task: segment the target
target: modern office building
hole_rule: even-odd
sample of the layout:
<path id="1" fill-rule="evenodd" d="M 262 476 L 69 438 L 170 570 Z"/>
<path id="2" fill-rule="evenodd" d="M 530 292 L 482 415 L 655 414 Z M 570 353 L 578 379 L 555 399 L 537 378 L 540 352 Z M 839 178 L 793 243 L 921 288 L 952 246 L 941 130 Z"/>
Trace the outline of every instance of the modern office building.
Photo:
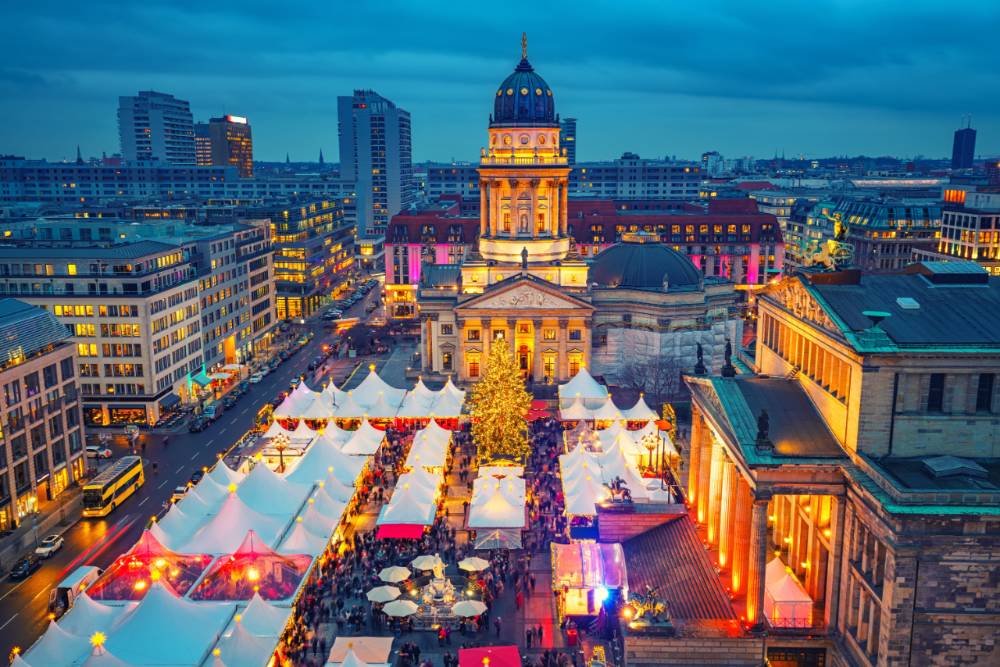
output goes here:
<path id="1" fill-rule="evenodd" d="M 411 205 L 414 200 L 411 155 L 411 123 L 409 113 L 371 90 L 355 90 L 353 96 L 338 96 L 338 127 L 341 179 L 352 186 L 357 197 L 358 233 L 368 236 L 383 236 L 392 216 Z"/>
<path id="2" fill-rule="evenodd" d="M 32 247 L 30 253 L 23 247 L 0 247 L 0 293 L 46 308 L 71 329 L 76 344 L 85 421 L 94 425 L 156 423 L 162 414 L 193 398 L 192 379 L 203 367 L 198 277 L 191 249 L 160 241 L 146 240 L 102 247 Z"/>
<path id="3" fill-rule="evenodd" d="M 645 159 L 634 153 L 625 153 L 614 161 L 578 163 L 572 171 L 570 179 L 570 195 L 576 197 L 593 197 L 598 198 L 694 200 L 698 199 L 703 179 L 701 164 L 667 160 Z"/>
<path id="4" fill-rule="evenodd" d="M 194 134 L 194 123 L 188 102 L 168 94 L 151 91 L 142 91 L 134 96 L 123 96 L 119 98 L 118 118 L 121 152 L 125 161 L 131 163 L 155 161 L 180 165 L 196 165 Z"/>
<path id="5" fill-rule="evenodd" d="M 571 165 L 576 165 L 577 149 L 577 118 L 564 118 L 560 120 L 560 136 L 566 155 L 568 163 Z"/>
<path id="6" fill-rule="evenodd" d="M 238 207 L 235 213 L 240 219 L 257 220 L 269 220 L 274 247 L 274 273 L 277 316 L 278 320 L 291 320 L 309 317 L 346 285 L 355 262 L 356 237 L 354 224 L 345 218 L 344 209 L 336 200 L 314 199 L 269 200 L 263 204 Z"/>
<path id="7" fill-rule="evenodd" d="M 126 200 L 132 201 L 201 199 L 240 200 L 296 197 L 306 195 L 317 197 L 353 196 L 353 186 L 330 174 L 284 174 L 241 179 L 238 169 L 232 166 L 173 165 L 155 162 L 147 164 L 118 166 L 99 164 L 54 163 L 5 157 L 0 159 L 0 203 L 47 202 L 78 205 L 101 201 Z"/>
<path id="8" fill-rule="evenodd" d="M 253 147 L 251 127 L 246 117 L 227 115 L 221 117 L 211 118 L 208 123 L 198 123 L 195 127 L 195 133 L 197 164 L 201 166 L 225 166 L 230 165 L 236 167 L 241 178 L 249 178 L 253 176 Z"/>
<path id="9" fill-rule="evenodd" d="M 976 262 L 994 276 L 1000 275 L 1000 188 L 991 187 L 953 187 L 945 190 L 942 217 L 941 233 L 935 247 L 916 249 L 915 258 L 919 260 L 968 260 Z"/>
<path id="10" fill-rule="evenodd" d="M 432 164 L 427 166 L 426 189 L 426 198 L 432 202 L 438 201 L 441 196 L 456 195 L 469 200 L 478 201 L 479 197 L 479 184 L 478 165 L 468 162 L 456 162 L 445 164 Z"/>
<path id="11" fill-rule="evenodd" d="M 901 269 L 912 262 L 917 252 L 935 248 L 941 231 L 941 207 L 939 203 L 926 200 L 895 200 L 879 197 L 875 198 L 841 198 L 829 214 L 831 218 L 838 217 L 847 225 L 847 239 L 854 248 L 855 261 L 864 271 L 891 271 Z"/>
<path id="12" fill-rule="evenodd" d="M 1000 431 L 996 427 L 1000 399 L 996 380 L 1000 370 L 1000 282 L 972 262 L 925 262 L 891 274 L 865 274 L 856 270 L 807 272 L 789 276 L 758 295 L 755 373 L 732 377 L 688 376 L 692 400 L 691 441 L 684 454 L 691 518 L 696 520 L 719 581 L 733 609 L 715 617 L 743 618 L 751 633 L 721 622 L 698 637 L 679 633 L 676 638 L 626 639 L 626 655 L 657 648 L 656 664 L 687 662 L 681 656 L 711 653 L 718 663 L 722 644 L 730 665 L 759 665 L 763 654 L 771 664 L 857 666 L 961 664 L 985 665 L 997 662 L 996 629 L 1000 623 L 995 557 L 1000 551 Z M 778 602 L 794 598 L 803 603 L 794 613 Z"/>
<path id="13" fill-rule="evenodd" d="M 86 466 L 74 344 L 66 327 L 48 311 L 16 299 L 2 298 L 0 303 L 0 389 L 3 393 L 3 438 L 0 447 L 0 530 L 11 530 L 32 514 L 57 499 L 62 492 L 85 475 Z"/>
<path id="14" fill-rule="evenodd" d="M 977 131 L 971 127 L 959 128 L 954 133 L 951 166 L 953 170 L 969 169 L 973 168 Z"/>

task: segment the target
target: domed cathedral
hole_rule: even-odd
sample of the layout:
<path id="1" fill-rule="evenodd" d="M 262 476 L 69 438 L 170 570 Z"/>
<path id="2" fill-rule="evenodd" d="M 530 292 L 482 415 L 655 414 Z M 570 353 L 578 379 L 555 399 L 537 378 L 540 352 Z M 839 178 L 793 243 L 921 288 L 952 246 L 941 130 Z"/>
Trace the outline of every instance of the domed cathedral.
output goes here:
<path id="1" fill-rule="evenodd" d="M 480 212 L 478 245 L 470 249 L 460 264 L 437 264 L 421 270 L 417 298 L 421 329 L 420 370 L 432 376 L 452 375 L 459 381 L 475 381 L 480 375 L 491 346 L 501 340 L 510 346 L 525 378 L 535 382 L 565 382 L 590 363 L 593 345 L 614 346 L 619 337 L 625 345 L 634 337 L 613 335 L 616 324 L 629 329 L 628 315 L 635 311 L 638 326 L 657 332 L 680 326 L 691 332 L 706 322 L 706 306 L 695 301 L 706 292 L 700 274 L 686 257 L 656 244 L 655 252 L 672 254 L 670 266 L 643 269 L 650 275 L 637 277 L 643 287 L 616 284 L 610 273 L 613 256 L 597 267 L 597 290 L 610 307 L 607 317 L 596 311 L 587 265 L 574 251 L 568 227 L 568 180 L 571 169 L 562 145 L 554 92 L 528 61 L 527 38 L 522 34 L 521 60 L 493 92 L 493 110 L 488 122 L 488 144 L 480 153 Z M 700 307 L 701 313 L 678 319 L 655 304 L 665 299 L 668 304 L 684 301 L 692 313 Z M 600 341 L 594 341 L 595 317 L 614 320 L 604 322 Z M 619 344 L 603 368 L 594 372 L 614 371 L 612 362 L 623 350 Z M 665 347 L 643 335 L 645 350 Z M 666 295 L 653 295 L 647 284 L 652 279 Z M 627 294 L 642 302 L 629 306 Z M 648 255 L 648 262 L 659 262 L 663 257 Z M 621 253 L 617 245 L 605 252 Z M 633 270 L 626 257 L 626 274 Z"/>

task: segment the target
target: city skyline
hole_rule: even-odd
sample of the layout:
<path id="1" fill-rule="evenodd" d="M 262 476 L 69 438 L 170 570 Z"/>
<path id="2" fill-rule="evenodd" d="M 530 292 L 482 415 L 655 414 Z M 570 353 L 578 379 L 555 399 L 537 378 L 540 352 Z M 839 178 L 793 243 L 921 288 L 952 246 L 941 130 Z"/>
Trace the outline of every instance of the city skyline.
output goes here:
<path id="1" fill-rule="evenodd" d="M 963 114 L 971 114 L 979 135 L 978 155 L 1000 153 L 995 79 L 999 57 L 986 46 L 1000 9 L 986 2 L 969 3 L 960 14 L 931 3 L 898 3 L 874 8 L 851 2 L 801 8 L 792 2 L 749 7 L 727 2 L 670 12 L 649 2 L 614 8 L 615 21 L 606 21 L 609 6 L 598 3 L 572 16 L 557 6 L 524 5 L 504 17 L 454 13 L 445 6 L 413 7 L 403 3 L 338 10 L 307 5 L 290 10 L 244 2 L 239 13 L 223 14 L 211 7 L 156 1 L 134 6 L 90 2 L 86 15 L 59 11 L 66 3 L 54 2 L 4 8 L 9 18 L 0 32 L 10 46 L 0 76 L 0 152 L 36 158 L 73 159 L 78 144 L 86 155 L 119 152 L 115 112 L 118 96 L 153 89 L 190 101 L 196 121 L 231 112 L 248 117 L 254 126 L 255 155 L 262 160 L 314 160 L 321 148 L 328 156 L 337 154 L 336 98 L 358 88 L 373 89 L 412 112 L 414 161 L 474 160 L 486 138 L 480 127 L 489 113 L 487 93 L 518 58 L 520 31 L 528 31 L 530 60 L 558 92 L 560 114 L 579 118 L 579 160 L 610 159 L 629 149 L 650 158 L 672 155 L 692 160 L 708 149 L 730 156 L 853 154 L 946 157 Z"/>

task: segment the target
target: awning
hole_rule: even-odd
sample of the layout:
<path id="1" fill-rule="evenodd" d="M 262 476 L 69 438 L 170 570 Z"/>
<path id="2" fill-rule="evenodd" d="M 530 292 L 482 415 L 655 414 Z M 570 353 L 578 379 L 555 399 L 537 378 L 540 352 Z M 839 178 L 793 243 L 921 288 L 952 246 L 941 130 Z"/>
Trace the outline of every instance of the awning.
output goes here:
<path id="1" fill-rule="evenodd" d="M 181 401 L 180 397 L 174 393 L 170 393 L 159 401 L 159 405 L 160 409 L 168 409 L 178 405 Z"/>
<path id="2" fill-rule="evenodd" d="M 223 381 L 228 380 L 232 377 L 229 373 L 221 372 L 215 372 L 217 373 L 212 373 L 209 377 L 213 380 Z"/>
<path id="3" fill-rule="evenodd" d="M 419 539 L 423 536 L 424 530 L 424 525 L 408 524 L 384 524 L 378 527 L 376 537 L 378 539 Z"/>
<path id="4" fill-rule="evenodd" d="M 491 646 L 478 648 L 464 648 L 458 650 L 458 661 L 459 667 L 482 667 L 486 665 L 493 667 L 521 667 L 522 661 L 517 646 Z"/>
<path id="5" fill-rule="evenodd" d="M 210 377 L 202 371 L 200 371 L 195 375 L 191 377 L 191 381 L 201 386 L 206 386 L 210 385 L 212 381 Z"/>
<path id="6" fill-rule="evenodd" d="M 233 372 L 239 372 L 243 368 L 243 364 L 234 363 L 230 363 L 232 364 L 227 364 L 222 367 L 222 371 Z"/>

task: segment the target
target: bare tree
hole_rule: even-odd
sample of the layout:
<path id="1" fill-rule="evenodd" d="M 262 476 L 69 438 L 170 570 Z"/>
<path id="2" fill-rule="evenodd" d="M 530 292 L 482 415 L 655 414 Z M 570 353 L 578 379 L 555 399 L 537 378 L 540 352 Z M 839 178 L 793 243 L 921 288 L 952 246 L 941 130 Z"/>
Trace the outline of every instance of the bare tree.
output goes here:
<path id="1" fill-rule="evenodd" d="M 680 395 L 682 366 L 676 358 L 659 354 L 645 354 L 632 356 L 622 360 L 617 373 L 618 385 L 643 392 L 653 401 L 662 402 Z"/>

